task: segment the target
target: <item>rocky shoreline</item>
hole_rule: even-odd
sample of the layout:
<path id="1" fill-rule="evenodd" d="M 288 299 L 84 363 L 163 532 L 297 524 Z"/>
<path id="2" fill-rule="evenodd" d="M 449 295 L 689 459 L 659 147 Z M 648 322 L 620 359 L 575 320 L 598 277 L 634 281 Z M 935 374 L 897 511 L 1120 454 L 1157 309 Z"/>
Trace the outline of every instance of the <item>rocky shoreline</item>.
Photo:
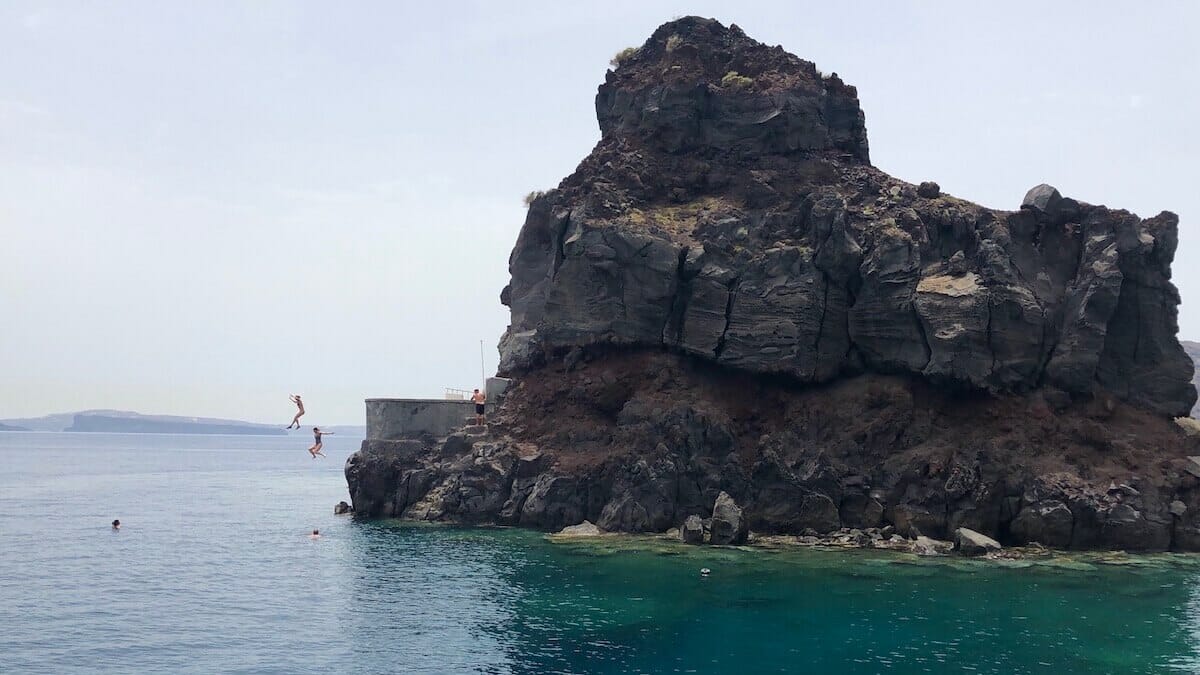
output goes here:
<path id="1" fill-rule="evenodd" d="M 942 556 L 955 554 L 969 557 L 1010 560 L 1049 554 L 1052 550 L 1039 545 L 1005 548 L 998 546 L 963 546 L 951 541 L 937 540 L 922 536 L 912 539 L 901 537 L 890 527 L 881 528 L 869 528 L 862 530 L 855 528 L 843 528 L 836 532 L 824 534 L 811 533 L 798 535 L 752 535 L 742 544 L 712 544 L 718 546 L 765 549 L 789 548 L 864 549 L 916 554 L 920 556 Z M 619 536 L 634 536 L 627 533 L 607 532 L 586 521 L 547 535 L 553 540 L 570 540 L 595 537 Z M 661 534 L 644 533 L 640 535 L 667 542 L 696 543 L 684 540 L 678 527 Z"/>
<path id="2" fill-rule="evenodd" d="M 943 555 L 952 552 L 968 556 L 1020 557 L 1020 552 L 1011 551 L 1006 554 L 999 543 L 987 536 L 966 528 L 958 528 L 954 533 L 954 541 L 937 540 L 917 533 L 911 538 L 900 536 L 894 526 L 858 528 L 843 528 L 829 533 L 820 533 L 810 527 L 798 535 L 755 535 L 750 532 L 742 510 L 727 493 L 721 492 L 716 499 L 711 517 L 703 518 L 697 515 L 687 516 L 681 527 L 668 529 L 662 536 L 692 545 L 738 546 L 750 544 L 779 546 L 784 545 L 875 549 L 908 552 L 920 555 Z M 554 536 L 565 537 L 589 537 L 609 534 L 588 520 L 579 524 L 563 528 Z M 1028 548 L 1034 550 L 1046 550 L 1041 544 L 1033 543 Z"/>
<path id="3" fill-rule="evenodd" d="M 554 532 L 587 520 L 610 532 L 660 532 L 684 527 L 690 517 L 711 518 L 720 493 L 725 492 L 745 516 L 728 539 L 737 542 L 748 530 L 767 535 L 893 527 L 899 536 L 949 539 L 963 526 L 1010 546 L 1036 543 L 1060 549 L 1200 550 L 1200 465 L 1189 457 L 1200 455 L 1200 442 L 1168 420 L 1112 399 L 1054 407 L 1042 396 L 982 397 L 973 400 L 907 378 L 862 376 L 819 388 L 763 380 L 713 367 L 677 354 L 628 352 L 591 354 L 517 380 L 488 428 L 472 428 L 443 439 L 369 440 L 347 461 L 346 474 L 355 513 L 361 517 L 400 517 L 438 522 L 514 525 Z"/>

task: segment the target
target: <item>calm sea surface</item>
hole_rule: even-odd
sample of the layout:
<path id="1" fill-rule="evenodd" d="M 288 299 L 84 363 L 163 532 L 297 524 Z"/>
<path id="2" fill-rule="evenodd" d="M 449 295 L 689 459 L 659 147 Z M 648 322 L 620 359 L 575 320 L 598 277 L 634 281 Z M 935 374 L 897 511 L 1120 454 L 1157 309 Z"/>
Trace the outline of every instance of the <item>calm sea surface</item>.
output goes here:
<path id="1" fill-rule="evenodd" d="M 341 466 L 358 439 L 328 438 L 325 461 L 309 459 L 307 436 L 279 437 L 0 433 L 0 673 L 144 672 L 315 673 L 801 672 L 814 673 L 1123 673 L 1200 672 L 1200 562 L 1189 556 L 1071 556 L 1044 563 L 995 563 L 864 552 L 716 550 L 628 538 L 558 544 L 531 532 L 365 523 L 332 515 L 332 506 L 347 496 Z M 107 524 L 116 517 L 125 525 L 115 534 Z M 324 535 L 315 542 L 305 535 L 315 527 Z"/>

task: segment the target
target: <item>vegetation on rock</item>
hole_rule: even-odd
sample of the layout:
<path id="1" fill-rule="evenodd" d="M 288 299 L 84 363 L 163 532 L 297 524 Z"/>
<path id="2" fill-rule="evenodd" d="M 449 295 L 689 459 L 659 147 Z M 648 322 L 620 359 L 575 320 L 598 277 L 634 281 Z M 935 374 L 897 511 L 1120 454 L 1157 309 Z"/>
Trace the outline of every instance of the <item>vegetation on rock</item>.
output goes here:
<path id="1" fill-rule="evenodd" d="M 616 53 L 610 60 L 610 65 L 615 68 L 620 67 L 623 63 L 636 55 L 639 51 L 639 49 L 635 47 L 628 47 Z"/>
<path id="2" fill-rule="evenodd" d="M 722 87 L 738 89 L 743 89 L 748 87 L 753 84 L 754 80 L 752 78 L 740 75 L 735 71 L 729 71 L 722 77 L 720 82 Z"/>

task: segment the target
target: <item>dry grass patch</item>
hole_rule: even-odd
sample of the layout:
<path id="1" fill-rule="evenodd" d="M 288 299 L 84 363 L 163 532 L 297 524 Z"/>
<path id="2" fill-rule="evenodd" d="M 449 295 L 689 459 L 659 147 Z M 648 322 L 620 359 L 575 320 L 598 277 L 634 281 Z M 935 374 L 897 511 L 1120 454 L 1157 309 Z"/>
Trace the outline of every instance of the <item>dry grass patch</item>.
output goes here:
<path id="1" fill-rule="evenodd" d="M 736 211 L 738 205 L 721 197 L 707 196 L 682 204 L 672 204 L 630 209 L 625 215 L 626 222 L 644 229 L 655 229 L 663 231 L 676 238 L 680 237 L 689 238 L 701 218 L 711 213 Z"/>
<path id="2" fill-rule="evenodd" d="M 1197 420 L 1190 417 L 1180 417 L 1175 419 L 1175 423 L 1189 436 L 1194 437 L 1200 437 L 1200 420 Z"/>

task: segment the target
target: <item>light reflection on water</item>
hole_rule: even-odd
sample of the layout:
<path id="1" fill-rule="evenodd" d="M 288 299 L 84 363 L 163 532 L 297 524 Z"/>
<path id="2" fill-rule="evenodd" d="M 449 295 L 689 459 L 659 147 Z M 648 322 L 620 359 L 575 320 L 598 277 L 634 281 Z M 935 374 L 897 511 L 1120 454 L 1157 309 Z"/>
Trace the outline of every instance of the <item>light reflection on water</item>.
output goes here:
<path id="1" fill-rule="evenodd" d="M 346 497 L 340 467 L 355 443 L 335 436 L 327 445 L 328 461 L 309 460 L 304 439 L 0 433 L 0 615 L 0 672 L 554 673 L 617 672 L 970 672 L 983 673 L 1200 671 L 1200 563 L 1192 556 L 1075 555 L 1035 561 L 987 562 L 860 552 L 785 551 L 690 548 L 651 539 L 614 538 L 557 542 L 530 532 L 357 522 L 332 515 L 332 504 Z M 115 516 L 127 525 L 118 535 L 106 527 Z M 315 543 L 303 535 L 315 526 L 325 535 Z"/>

